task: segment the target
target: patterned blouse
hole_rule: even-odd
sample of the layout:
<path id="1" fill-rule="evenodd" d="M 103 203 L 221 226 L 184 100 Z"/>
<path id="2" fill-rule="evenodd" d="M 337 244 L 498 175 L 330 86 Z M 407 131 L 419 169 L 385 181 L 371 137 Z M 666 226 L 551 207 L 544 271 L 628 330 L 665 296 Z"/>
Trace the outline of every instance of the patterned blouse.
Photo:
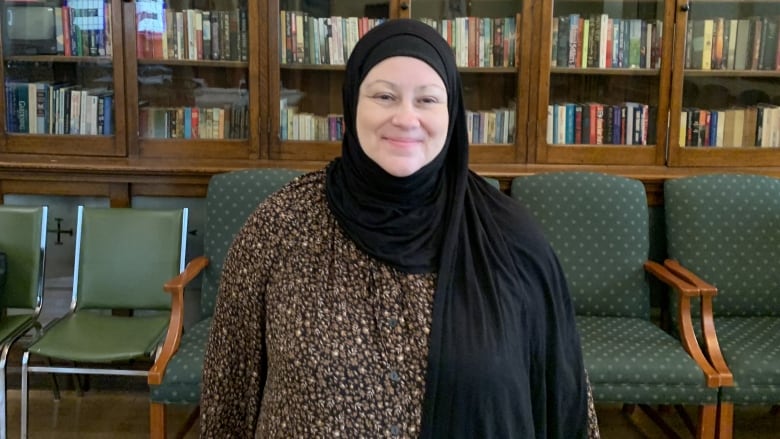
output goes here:
<path id="1" fill-rule="evenodd" d="M 218 300 L 205 361 L 200 434 L 206 438 L 276 438 L 311 437 L 344 438 L 415 437 L 419 436 L 436 274 L 403 274 L 363 253 L 342 232 L 328 208 L 325 196 L 325 172 L 319 171 L 299 178 L 261 205 L 238 234 L 225 261 Z M 598 438 L 598 428 L 589 390 L 591 438 Z"/>

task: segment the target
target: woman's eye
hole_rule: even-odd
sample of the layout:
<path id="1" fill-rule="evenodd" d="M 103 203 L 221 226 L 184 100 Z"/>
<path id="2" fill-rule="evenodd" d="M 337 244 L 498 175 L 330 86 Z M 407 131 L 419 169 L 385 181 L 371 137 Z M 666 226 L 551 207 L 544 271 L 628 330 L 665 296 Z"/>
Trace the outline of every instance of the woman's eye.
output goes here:
<path id="1" fill-rule="evenodd" d="M 384 93 L 380 93 L 375 95 L 375 98 L 379 100 L 385 101 L 389 101 L 393 100 L 393 96 L 390 94 Z"/>
<path id="2" fill-rule="evenodd" d="M 426 97 L 423 97 L 419 99 L 420 102 L 426 104 L 433 104 L 438 103 L 438 99 L 434 97 L 430 96 Z"/>

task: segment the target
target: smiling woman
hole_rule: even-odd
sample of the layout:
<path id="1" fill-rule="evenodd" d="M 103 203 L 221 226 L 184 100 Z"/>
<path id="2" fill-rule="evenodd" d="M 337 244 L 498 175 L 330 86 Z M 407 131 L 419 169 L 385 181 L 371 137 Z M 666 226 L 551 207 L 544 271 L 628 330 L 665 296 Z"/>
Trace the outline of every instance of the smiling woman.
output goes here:
<path id="1" fill-rule="evenodd" d="M 598 436 L 566 279 L 551 247 L 527 210 L 468 169 L 468 139 L 460 76 L 450 47 L 433 28 L 416 20 L 394 19 L 364 34 L 347 61 L 343 90 L 344 128 L 341 156 L 324 169 L 300 177 L 263 202 L 239 232 L 226 258 L 204 366 L 201 437 L 355 437 L 573 439 Z"/>

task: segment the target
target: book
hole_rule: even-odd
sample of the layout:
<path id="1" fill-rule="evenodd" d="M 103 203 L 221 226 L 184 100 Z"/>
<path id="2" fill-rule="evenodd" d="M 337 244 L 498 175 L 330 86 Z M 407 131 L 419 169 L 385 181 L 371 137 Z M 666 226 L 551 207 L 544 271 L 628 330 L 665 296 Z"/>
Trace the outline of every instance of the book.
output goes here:
<path id="1" fill-rule="evenodd" d="M 734 69 L 739 70 L 743 70 L 748 68 L 748 49 L 750 46 L 751 30 L 751 22 L 747 19 L 739 19 L 737 22 L 737 30 L 735 48 Z"/>
<path id="2" fill-rule="evenodd" d="M 713 38 L 715 26 L 713 19 L 703 19 L 702 43 L 701 64 L 701 70 L 710 70 L 712 67 L 713 45 Z"/>

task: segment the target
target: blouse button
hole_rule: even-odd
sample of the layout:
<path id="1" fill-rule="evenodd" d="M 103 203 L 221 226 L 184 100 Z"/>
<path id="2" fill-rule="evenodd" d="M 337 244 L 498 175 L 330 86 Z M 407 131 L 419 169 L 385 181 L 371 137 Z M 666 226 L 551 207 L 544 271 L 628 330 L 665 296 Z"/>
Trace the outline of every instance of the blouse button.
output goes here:
<path id="1" fill-rule="evenodd" d="M 400 427 L 397 425 L 392 425 L 390 428 L 391 435 L 396 437 L 400 435 Z"/>
<path id="2" fill-rule="evenodd" d="M 399 382 L 400 380 L 400 376 L 397 371 L 394 370 L 390 372 L 390 379 L 394 382 Z"/>

